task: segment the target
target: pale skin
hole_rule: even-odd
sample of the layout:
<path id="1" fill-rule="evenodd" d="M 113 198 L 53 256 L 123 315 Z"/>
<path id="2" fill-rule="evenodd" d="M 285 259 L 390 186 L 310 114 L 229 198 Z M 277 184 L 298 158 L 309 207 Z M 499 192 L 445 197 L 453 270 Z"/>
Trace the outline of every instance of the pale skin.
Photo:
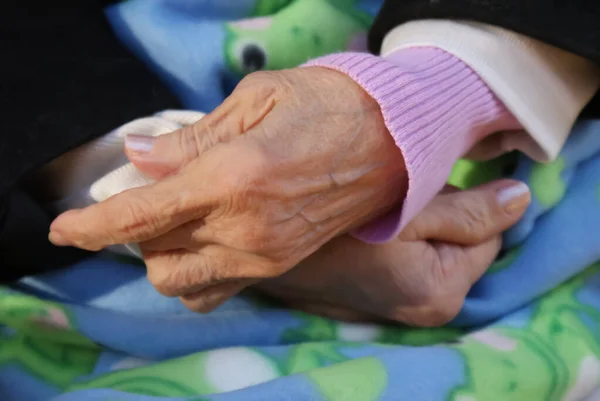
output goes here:
<path id="1" fill-rule="evenodd" d="M 200 122 L 154 140 L 136 137 L 128 138 L 126 151 L 130 159 L 141 170 L 157 179 L 156 184 L 127 191 L 86 209 L 69 211 L 58 217 L 51 226 L 50 240 L 56 245 L 98 250 L 113 244 L 138 243 L 146 263 L 150 282 L 164 295 L 180 298 L 188 308 L 203 312 L 209 311 L 245 288 L 261 282 L 264 289 L 274 294 L 278 286 L 286 282 L 287 272 L 304 271 L 318 281 L 320 272 L 315 266 L 331 265 L 331 249 L 341 249 L 340 263 L 354 257 L 343 249 L 361 249 L 361 262 L 378 266 L 372 287 L 393 269 L 411 271 L 426 260 L 436 269 L 450 267 L 468 260 L 477 273 L 465 272 L 470 283 L 484 271 L 496 254 L 499 244 L 498 233 L 516 221 L 529 201 L 528 194 L 522 196 L 510 213 L 490 204 L 498 190 L 497 186 L 471 196 L 476 200 L 486 199 L 486 212 L 474 213 L 466 209 L 464 223 L 443 217 L 438 208 L 417 218 L 398 239 L 380 247 L 358 243 L 345 234 L 389 210 L 404 198 L 407 188 L 407 177 L 402 156 L 387 129 L 377 103 L 352 80 L 339 72 L 318 67 L 251 74 L 247 77 L 224 103 Z M 431 325 L 402 313 L 389 313 L 397 308 L 377 300 L 370 309 L 360 311 L 379 316 L 409 323 Z M 411 249 L 412 258 L 395 258 L 395 246 Z M 455 215 L 460 206 L 451 207 L 455 195 L 443 195 L 441 199 Z M 420 277 L 401 274 L 412 280 L 446 280 L 445 276 Z M 341 294 L 338 304 L 343 308 L 357 309 L 346 301 L 348 294 Z M 296 279 L 299 291 L 305 291 L 307 281 L 301 275 Z M 475 229 L 475 238 L 464 233 L 481 223 L 486 229 Z M 407 284 L 397 282 L 397 290 L 405 292 Z M 462 287 L 452 297 L 465 298 Z M 451 241 L 457 245 L 438 245 L 437 241 Z M 495 184 L 506 187 L 516 183 Z"/>

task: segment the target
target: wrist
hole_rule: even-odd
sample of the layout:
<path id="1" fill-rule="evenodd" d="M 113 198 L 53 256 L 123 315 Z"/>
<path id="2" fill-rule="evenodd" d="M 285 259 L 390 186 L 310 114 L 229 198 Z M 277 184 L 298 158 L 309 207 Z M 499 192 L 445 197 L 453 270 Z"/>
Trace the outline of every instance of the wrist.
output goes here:
<path id="1" fill-rule="evenodd" d="M 444 185 L 455 162 L 469 150 L 474 144 L 493 132 L 517 129 L 521 126 L 476 73 L 460 60 L 450 54 L 435 48 L 409 48 L 396 52 L 385 58 L 365 54 L 349 53 L 334 55 L 312 61 L 307 65 L 318 65 L 336 69 L 348 75 L 376 100 L 380 107 L 387 128 L 397 148 L 401 150 L 409 182 L 405 200 L 390 215 L 377 220 L 355 232 L 360 239 L 369 242 L 384 242 L 396 236 L 401 230 Z"/>
<path id="2" fill-rule="evenodd" d="M 356 170 L 363 171 L 376 170 L 376 174 L 372 175 L 377 182 L 373 183 L 374 187 L 378 188 L 379 194 L 376 201 L 365 203 L 362 211 L 364 217 L 359 218 L 351 224 L 350 230 L 355 230 L 372 220 L 385 214 L 402 202 L 406 196 L 408 188 L 408 173 L 402 151 L 396 144 L 394 135 L 388 129 L 381 106 L 377 99 L 361 85 L 345 73 L 333 68 L 320 66 L 306 68 L 318 70 L 322 77 L 327 80 L 337 80 L 332 86 L 340 89 L 338 95 L 345 98 L 341 101 L 333 99 L 330 104 L 335 114 L 361 113 L 362 117 L 357 120 L 357 130 L 365 134 L 363 138 L 355 137 L 349 149 L 354 154 L 347 156 L 354 160 Z M 348 137 L 348 132 L 342 134 Z"/>

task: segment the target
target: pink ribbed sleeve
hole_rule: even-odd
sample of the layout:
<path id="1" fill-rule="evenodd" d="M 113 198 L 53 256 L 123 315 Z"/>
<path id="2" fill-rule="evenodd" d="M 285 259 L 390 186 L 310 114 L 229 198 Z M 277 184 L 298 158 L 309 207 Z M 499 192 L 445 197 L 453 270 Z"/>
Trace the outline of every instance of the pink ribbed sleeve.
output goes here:
<path id="1" fill-rule="evenodd" d="M 494 132 L 522 129 L 519 123 L 475 72 L 459 59 L 444 51 L 433 47 L 417 47 L 399 50 L 384 58 L 362 53 L 345 53 L 332 55 L 310 61 L 306 66 L 319 66 L 331 68 L 346 74 L 354 80 L 379 103 L 387 127 L 403 154 L 409 179 L 409 186 L 406 198 L 395 210 L 353 233 L 357 238 L 370 243 L 384 242 L 398 235 L 402 229 L 445 185 L 454 163 L 483 138 Z"/>

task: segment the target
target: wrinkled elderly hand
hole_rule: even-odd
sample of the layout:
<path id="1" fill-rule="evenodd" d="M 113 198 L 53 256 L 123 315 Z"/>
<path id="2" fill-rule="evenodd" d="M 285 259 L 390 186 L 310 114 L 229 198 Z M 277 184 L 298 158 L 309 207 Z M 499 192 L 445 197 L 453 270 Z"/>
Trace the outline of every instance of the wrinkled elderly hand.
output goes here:
<path id="1" fill-rule="evenodd" d="M 219 108 L 194 125 L 158 138 L 131 136 L 126 143 L 129 158 L 142 171 L 158 180 L 155 184 L 127 191 L 86 209 L 69 211 L 57 218 L 51 227 L 50 239 L 55 245 L 97 250 L 115 244 L 138 243 L 147 266 L 149 280 L 163 295 L 180 297 L 186 306 L 199 311 L 210 310 L 249 285 L 261 280 L 281 275 L 333 238 L 387 211 L 406 194 L 407 178 L 402 156 L 385 126 L 378 104 L 347 76 L 326 68 L 312 67 L 273 72 L 263 72 L 249 75 Z"/>
<path id="2" fill-rule="evenodd" d="M 508 181 L 500 181 L 474 190 L 438 195 L 407 227 L 394 241 L 380 245 L 368 245 L 348 236 L 336 238 L 281 277 L 259 283 L 258 288 L 298 309 L 338 319 L 368 321 L 386 320 L 418 326 L 438 326 L 448 322 L 458 314 L 471 287 L 488 268 L 500 249 L 501 240 L 499 234 L 519 219 L 529 203 L 530 195 L 525 184 Z"/>

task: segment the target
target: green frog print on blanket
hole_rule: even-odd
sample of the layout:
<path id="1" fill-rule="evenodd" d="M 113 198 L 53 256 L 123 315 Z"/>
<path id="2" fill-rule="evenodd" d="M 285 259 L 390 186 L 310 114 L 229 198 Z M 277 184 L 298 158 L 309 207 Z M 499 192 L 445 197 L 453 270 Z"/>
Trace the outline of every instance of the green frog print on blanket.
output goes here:
<path id="1" fill-rule="evenodd" d="M 351 360 L 338 351 L 339 343 L 307 343 L 293 346 L 285 358 L 275 358 L 257 348 L 249 347 L 236 347 L 207 351 L 184 357 L 156 363 L 140 361 L 125 361 L 116 366 L 114 372 L 92 380 L 74 385 L 69 390 L 97 388 L 109 388 L 120 391 L 153 396 L 185 397 L 230 392 L 291 375 L 302 374 L 316 385 L 329 401 L 343 401 L 352 396 L 354 401 L 375 401 L 386 385 L 386 370 L 376 358 L 363 358 Z M 354 387 L 348 387 L 348 377 L 353 378 Z"/>
<path id="2" fill-rule="evenodd" d="M 261 16 L 250 19 L 227 23 L 227 37 L 225 43 L 225 55 L 229 68 L 240 76 L 259 70 L 271 70 L 295 67 L 315 57 L 345 50 L 353 50 L 362 51 L 366 50 L 366 35 L 372 20 L 371 16 L 355 9 L 356 0 L 296 0 L 291 2 L 277 1 L 265 1 L 259 2 L 256 14 Z M 278 10 L 273 15 L 266 15 L 268 11 Z M 330 21 L 337 21 L 333 25 Z"/>
<path id="3" fill-rule="evenodd" d="M 582 287 L 586 277 L 598 272 L 600 265 L 596 265 L 583 274 L 544 297 L 535 306 L 531 320 L 526 328 L 513 328 L 500 325 L 473 333 L 465 337 L 456 348 L 464 356 L 468 369 L 468 384 L 452 393 L 451 401 L 515 401 L 528 400 L 551 401 L 576 401 L 582 399 L 600 384 L 600 347 L 597 342 L 600 328 L 600 313 L 597 309 L 579 302 L 575 295 Z"/>
<path id="4" fill-rule="evenodd" d="M 256 4 L 252 13 L 252 17 L 257 17 L 270 15 L 282 9 L 291 3 L 294 0 L 257 0 Z"/>
<path id="5" fill-rule="evenodd" d="M 0 287 L 0 324 L 15 330 L 15 334 L 4 334 L 0 331 L 0 366 L 7 364 L 15 364 L 32 375 L 47 383 L 51 384 L 59 388 L 64 389 L 77 378 L 92 371 L 100 353 L 99 348 L 90 341 L 76 332 L 74 322 L 67 310 L 60 305 L 11 292 Z"/>
<path id="6" fill-rule="evenodd" d="M 312 342 L 321 341 L 337 341 L 345 343 L 372 343 L 394 345 L 396 344 L 418 346 L 430 345 L 454 340 L 463 334 L 462 330 L 448 327 L 436 328 L 421 328 L 399 327 L 371 324 L 359 324 L 336 321 L 317 316 L 300 313 L 294 313 L 304 323 L 298 327 L 286 330 L 281 342 L 292 344 L 308 341 Z"/>

